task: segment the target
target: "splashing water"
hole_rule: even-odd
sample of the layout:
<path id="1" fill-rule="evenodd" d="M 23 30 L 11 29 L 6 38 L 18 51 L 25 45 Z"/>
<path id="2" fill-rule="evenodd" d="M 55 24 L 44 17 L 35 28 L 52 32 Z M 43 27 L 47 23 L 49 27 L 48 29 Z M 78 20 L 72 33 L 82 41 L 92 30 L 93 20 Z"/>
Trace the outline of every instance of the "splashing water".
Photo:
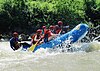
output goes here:
<path id="1" fill-rule="evenodd" d="M 70 42 L 70 40 L 67 40 L 60 45 L 56 46 L 52 49 L 44 49 L 42 48 L 38 50 L 34 53 L 29 52 L 25 51 L 21 51 L 20 49 L 16 51 L 14 51 L 11 49 L 8 41 L 6 42 L 0 42 L 0 71 L 99 71 L 100 69 L 100 51 L 99 53 L 100 47 L 100 42 L 96 40 L 97 39 L 99 38 L 97 37 L 96 37 L 94 41 L 86 43 L 87 42 L 83 42 L 79 41 L 71 45 Z M 88 52 L 90 53 L 85 53 Z"/>

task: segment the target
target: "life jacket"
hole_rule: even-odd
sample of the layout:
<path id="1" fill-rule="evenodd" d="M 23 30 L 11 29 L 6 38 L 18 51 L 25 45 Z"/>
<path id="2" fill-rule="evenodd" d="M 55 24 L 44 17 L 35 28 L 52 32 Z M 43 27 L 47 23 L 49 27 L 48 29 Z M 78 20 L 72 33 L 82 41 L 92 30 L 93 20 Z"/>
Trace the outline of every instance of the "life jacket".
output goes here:
<path id="1" fill-rule="evenodd" d="M 14 38 L 14 37 L 10 39 L 10 45 L 13 50 L 13 47 L 16 51 L 19 47 L 20 48 L 21 45 L 17 42 L 20 41 L 18 38 Z"/>
<path id="2" fill-rule="evenodd" d="M 55 34 L 59 34 L 61 31 L 62 30 L 60 26 L 59 25 L 55 25 L 55 29 L 54 32 Z"/>
<path id="3" fill-rule="evenodd" d="M 32 43 L 35 44 L 37 42 L 39 42 L 34 39 L 40 39 L 42 37 L 40 35 L 34 34 L 32 37 Z"/>
<path id="4" fill-rule="evenodd" d="M 52 32 L 50 30 L 46 30 L 48 31 L 45 31 L 44 36 L 44 41 L 45 43 L 48 42 L 48 39 L 51 35 L 52 37 Z"/>
<path id="5" fill-rule="evenodd" d="M 42 35 L 44 35 L 47 30 L 48 29 L 43 29 L 42 31 Z"/>
<path id="6" fill-rule="evenodd" d="M 60 29 L 58 29 L 55 31 L 57 35 L 58 34 L 60 33 L 62 29 L 58 28 Z"/>
<path id="7" fill-rule="evenodd" d="M 49 28 L 52 33 L 55 33 L 55 26 L 52 26 L 52 24 Z"/>

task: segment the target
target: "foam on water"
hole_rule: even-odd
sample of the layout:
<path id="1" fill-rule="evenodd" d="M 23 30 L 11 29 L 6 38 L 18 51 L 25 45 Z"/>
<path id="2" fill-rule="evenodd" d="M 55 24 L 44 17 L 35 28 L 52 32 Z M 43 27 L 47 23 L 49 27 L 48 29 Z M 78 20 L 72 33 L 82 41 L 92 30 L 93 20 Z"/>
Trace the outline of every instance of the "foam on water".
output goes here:
<path id="1" fill-rule="evenodd" d="M 38 50 L 34 53 L 29 52 L 25 51 L 20 51 L 20 49 L 16 51 L 13 51 L 10 47 L 9 42 L 0 42 L 0 71 L 34 71 L 32 70 L 37 71 L 63 71 L 61 70 L 66 71 L 81 71 L 79 70 L 83 71 L 89 70 L 88 69 L 86 66 L 88 65 L 90 66 L 91 69 L 92 66 L 88 64 L 90 64 L 92 61 L 92 64 L 96 65 L 98 67 L 92 67 L 94 68 L 95 71 L 99 71 L 100 67 L 99 68 L 100 64 L 100 60 L 96 61 L 97 58 L 98 59 L 100 58 L 98 57 L 100 53 L 99 51 L 97 52 L 98 51 L 94 52 L 91 52 L 90 48 L 91 49 L 92 47 L 92 51 L 98 50 L 100 50 L 100 49 L 96 49 L 94 50 L 94 48 L 99 48 L 100 46 L 100 42 L 94 41 L 96 42 L 86 43 L 82 43 L 78 42 L 73 44 L 71 47 L 80 48 L 88 47 L 89 49 L 86 48 L 85 50 L 87 49 L 90 53 L 83 52 L 79 51 L 71 52 L 67 52 L 67 49 L 65 45 L 63 43 L 62 45 L 64 46 L 56 49 L 44 49 L 42 48 Z M 91 53 L 93 57 L 95 57 L 96 59 L 93 58 L 91 61 L 91 59 L 87 59 L 88 57 L 92 58 L 91 55 Z M 83 67 L 81 70 L 81 67 L 79 66 L 83 66 Z M 65 50 L 65 52 L 63 51 L 61 50 Z M 87 64 L 85 67 L 84 65 L 86 64 Z M 85 62 L 90 61 L 87 63 Z M 84 61 L 84 63 L 81 62 Z M 94 63 L 93 63 L 94 61 L 96 62 Z M 94 55 L 97 54 L 96 56 Z M 85 69 L 86 67 L 87 69 Z M 75 69 L 77 70 L 74 70 Z"/>

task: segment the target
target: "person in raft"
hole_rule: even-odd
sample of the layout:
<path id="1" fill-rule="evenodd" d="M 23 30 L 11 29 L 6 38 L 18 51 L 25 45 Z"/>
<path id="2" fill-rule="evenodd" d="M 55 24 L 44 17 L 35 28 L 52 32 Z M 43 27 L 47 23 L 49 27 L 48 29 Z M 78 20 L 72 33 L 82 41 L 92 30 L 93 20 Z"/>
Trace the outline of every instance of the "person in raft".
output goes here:
<path id="1" fill-rule="evenodd" d="M 37 46 L 38 45 L 40 44 L 43 43 L 42 38 L 43 37 L 42 34 L 42 30 L 40 29 L 38 29 L 34 35 L 32 37 L 31 44 L 36 44 L 38 42 Z"/>
<path id="2" fill-rule="evenodd" d="M 49 29 L 47 29 L 44 33 L 44 37 L 43 35 L 44 41 L 45 43 L 53 39 L 54 38 L 55 38 L 59 35 L 57 34 L 51 33 L 53 32 Z"/>
<path id="3" fill-rule="evenodd" d="M 51 32 L 55 34 L 55 26 L 51 25 L 49 28 Z"/>
<path id="4" fill-rule="evenodd" d="M 42 35 L 44 35 L 44 33 L 46 30 L 46 26 L 42 26 Z"/>
<path id="5" fill-rule="evenodd" d="M 20 45 L 22 44 L 18 43 L 22 41 L 18 38 L 18 34 L 19 33 L 15 32 L 14 31 L 13 36 L 10 40 L 10 46 L 14 51 L 20 48 L 22 46 Z"/>
<path id="6" fill-rule="evenodd" d="M 55 25 L 55 34 L 61 34 L 62 30 L 63 21 L 62 23 L 62 21 L 58 21 L 58 25 Z"/>

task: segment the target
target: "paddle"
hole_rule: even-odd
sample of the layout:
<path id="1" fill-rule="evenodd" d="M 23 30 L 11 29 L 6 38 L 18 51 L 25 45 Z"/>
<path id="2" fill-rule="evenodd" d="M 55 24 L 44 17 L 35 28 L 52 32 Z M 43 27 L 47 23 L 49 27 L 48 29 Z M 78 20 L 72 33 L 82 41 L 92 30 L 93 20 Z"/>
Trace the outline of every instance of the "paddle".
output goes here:
<path id="1" fill-rule="evenodd" d="M 34 51 L 35 48 L 40 41 L 41 39 L 40 37 L 39 41 L 38 41 L 29 48 L 28 51 Z"/>
<path id="2" fill-rule="evenodd" d="M 37 42 L 31 46 L 28 50 L 29 51 L 34 51 L 35 48 L 38 42 Z"/>

